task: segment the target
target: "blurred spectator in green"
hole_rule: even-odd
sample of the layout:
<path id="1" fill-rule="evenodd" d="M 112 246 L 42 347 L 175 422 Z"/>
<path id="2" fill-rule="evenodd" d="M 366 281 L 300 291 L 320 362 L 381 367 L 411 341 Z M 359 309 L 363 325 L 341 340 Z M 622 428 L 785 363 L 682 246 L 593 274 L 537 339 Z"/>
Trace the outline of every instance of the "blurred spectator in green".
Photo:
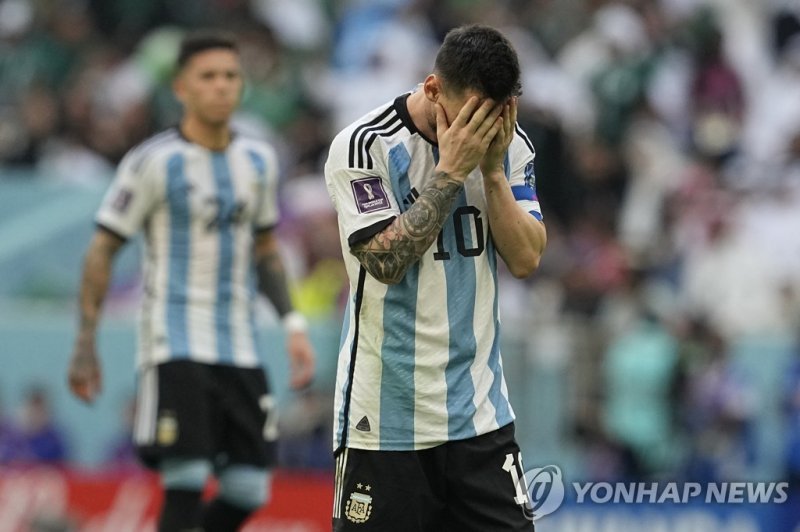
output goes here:
<path id="1" fill-rule="evenodd" d="M 639 291 L 639 314 L 622 333 L 612 339 L 607 350 L 603 367 L 605 382 L 605 399 L 603 422 L 606 433 L 624 447 L 630 449 L 645 474 L 658 474 L 668 470 L 675 462 L 675 434 L 671 401 L 678 360 L 678 344 L 676 338 L 659 320 L 642 298 Z"/>

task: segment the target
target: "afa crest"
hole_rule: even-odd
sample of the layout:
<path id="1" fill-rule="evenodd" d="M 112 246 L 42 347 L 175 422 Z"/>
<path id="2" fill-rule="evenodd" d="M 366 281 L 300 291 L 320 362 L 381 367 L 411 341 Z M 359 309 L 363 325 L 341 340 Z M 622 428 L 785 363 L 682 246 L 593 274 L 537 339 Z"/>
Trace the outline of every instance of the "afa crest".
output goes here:
<path id="1" fill-rule="evenodd" d="M 372 509 L 372 496 L 357 492 L 352 492 L 349 499 L 346 504 L 345 513 L 347 519 L 355 523 L 364 523 L 369 519 Z"/>
<path id="2" fill-rule="evenodd" d="M 160 414 L 157 424 L 156 433 L 156 438 L 159 445 L 166 447 L 173 445 L 178 440 L 178 423 L 175 414 L 170 411 L 165 411 Z"/>

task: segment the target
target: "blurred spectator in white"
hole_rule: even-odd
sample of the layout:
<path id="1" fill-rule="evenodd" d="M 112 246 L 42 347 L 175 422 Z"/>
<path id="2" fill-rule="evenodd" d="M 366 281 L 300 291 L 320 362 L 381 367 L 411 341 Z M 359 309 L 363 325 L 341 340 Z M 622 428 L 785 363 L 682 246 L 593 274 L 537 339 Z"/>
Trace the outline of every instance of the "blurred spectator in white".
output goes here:
<path id="1" fill-rule="evenodd" d="M 316 88 L 315 97 L 318 102 L 326 102 L 333 107 L 332 124 L 334 130 L 339 130 L 357 117 L 380 104 L 412 89 L 431 69 L 438 44 L 431 25 L 418 5 L 418 0 L 382 0 L 378 2 L 359 0 L 350 3 L 341 14 L 337 30 L 338 39 L 334 42 L 330 78 L 321 80 Z"/>
<path id="2" fill-rule="evenodd" d="M 6 0 L 0 3 L 0 39 L 11 39 L 23 34 L 28 31 L 34 19 L 34 11 L 33 6 L 30 0 Z"/>
<path id="3" fill-rule="evenodd" d="M 646 54 L 650 44 L 641 17 L 633 8 L 621 2 L 609 2 L 595 11 L 591 25 L 567 44 L 559 53 L 559 63 L 572 78 L 585 85 L 601 70 L 609 66 L 615 59 Z M 620 85 L 616 90 L 625 90 Z"/>
<path id="4" fill-rule="evenodd" d="M 521 19 L 516 7 L 499 2 L 485 4 L 487 13 L 481 13 L 479 18 L 473 18 L 497 26 L 511 42 L 518 53 L 521 67 L 523 91 L 519 103 L 522 108 L 535 109 L 540 112 L 551 114 L 571 135 L 584 135 L 590 133 L 594 122 L 595 109 L 592 105 L 591 96 L 586 86 L 563 70 L 561 66 L 552 59 L 542 43 L 524 24 L 527 20 Z"/>
<path id="5" fill-rule="evenodd" d="M 743 142 L 743 148 L 755 164 L 771 164 L 776 161 L 782 163 L 789 159 L 791 150 L 791 142 L 798 130 L 800 123 L 800 42 L 800 32 L 790 39 L 779 53 L 775 69 L 759 80 L 758 85 L 750 95 L 750 103 L 747 109 Z"/>
<path id="6" fill-rule="evenodd" d="M 665 259 L 664 221 L 665 213 L 663 208 L 666 199 L 680 184 L 676 176 L 680 176 L 685 160 L 671 132 L 644 101 L 634 116 L 625 136 L 622 147 L 624 156 L 630 166 L 630 177 L 620 209 L 618 230 L 621 241 L 625 246 L 632 261 L 644 267 Z"/>
<path id="7" fill-rule="evenodd" d="M 753 252 L 753 241 L 741 233 L 739 221 L 741 209 L 733 208 L 712 220 L 707 241 L 703 246 L 687 254 L 683 272 L 686 309 L 690 314 L 708 316 L 709 323 L 729 340 L 740 339 L 751 335 L 780 332 L 782 322 L 781 287 L 773 272 L 775 264 L 762 254 Z"/>
<path id="8" fill-rule="evenodd" d="M 278 39 L 289 47 L 300 50 L 311 51 L 321 48 L 327 43 L 330 31 L 330 27 L 323 11 L 322 1 L 314 0 L 250 0 L 251 8 L 256 17 L 266 25 L 275 29 Z"/>

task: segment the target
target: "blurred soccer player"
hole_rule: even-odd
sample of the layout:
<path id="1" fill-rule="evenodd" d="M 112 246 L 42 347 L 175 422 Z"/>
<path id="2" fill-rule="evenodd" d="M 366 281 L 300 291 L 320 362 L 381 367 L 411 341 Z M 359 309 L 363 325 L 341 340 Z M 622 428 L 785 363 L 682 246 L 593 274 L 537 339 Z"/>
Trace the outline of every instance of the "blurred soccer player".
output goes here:
<path id="1" fill-rule="evenodd" d="M 277 163 L 273 148 L 260 141 L 235 134 L 228 123 L 240 99 L 243 81 L 236 44 L 225 36 L 200 35 L 187 38 L 181 45 L 174 90 L 185 111 L 180 126 L 153 137 L 127 153 L 96 217 L 98 227 L 85 258 L 80 299 L 80 326 L 69 369 L 69 383 L 74 394 L 90 403 L 101 389 L 101 370 L 95 347 L 96 330 L 115 255 L 128 238 L 143 229 L 146 243 L 145 293 L 141 316 L 138 361 L 137 408 L 134 437 L 142 461 L 158 470 L 166 493 L 159 524 L 159 531 L 207 530 L 219 531 L 237 530 L 250 514 L 269 498 L 268 468 L 275 462 L 275 418 L 271 410 L 274 403 L 256 349 L 251 268 L 255 265 L 258 289 L 272 301 L 286 328 L 292 387 L 304 387 L 313 376 L 314 357 L 301 315 L 293 311 L 273 229 L 277 221 Z M 219 479 L 219 496 L 208 505 L 201 504 L 201 491 L 212 472 Z"/>
<path id="2" fill-rule="evenodd" d="M 325 170 L 326 183 L 336 210 L 351 291 L 339 359 L 335 406 L 336 475 L 333 518 L 335 531 L 501 531 L 532 530 L 533 525 L 523 513 L 526 497 L 521 456 L 514 438 L 513 411 L 509 405 L 500 356 L 496 254 L 500 254 L 514 277 L 527 277 L 536 269 L 547 239 L 534 186 L 533 147 L 516 122 L 520 77 L 517 55 L 502 34 L 485 26 L 467 26 L 450 31 L 438 53 L 433 71 L 416 90 L 382 106 L 345 128 L 333 141 Z"/>

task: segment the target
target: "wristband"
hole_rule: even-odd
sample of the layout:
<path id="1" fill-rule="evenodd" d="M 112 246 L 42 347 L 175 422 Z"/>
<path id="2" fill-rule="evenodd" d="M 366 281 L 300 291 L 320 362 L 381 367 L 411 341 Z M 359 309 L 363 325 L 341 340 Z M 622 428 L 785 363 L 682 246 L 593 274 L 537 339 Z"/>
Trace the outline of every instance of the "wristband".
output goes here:
<path id="1" fill-rule="evenodd" d="M 306 332 L 308 328 L 308 324 L 306 319 L 299 311 L 290 311 L 282 317 L 282 323 L 284 330 L 287 334 L 291 334 L 299 332 Z"/>

